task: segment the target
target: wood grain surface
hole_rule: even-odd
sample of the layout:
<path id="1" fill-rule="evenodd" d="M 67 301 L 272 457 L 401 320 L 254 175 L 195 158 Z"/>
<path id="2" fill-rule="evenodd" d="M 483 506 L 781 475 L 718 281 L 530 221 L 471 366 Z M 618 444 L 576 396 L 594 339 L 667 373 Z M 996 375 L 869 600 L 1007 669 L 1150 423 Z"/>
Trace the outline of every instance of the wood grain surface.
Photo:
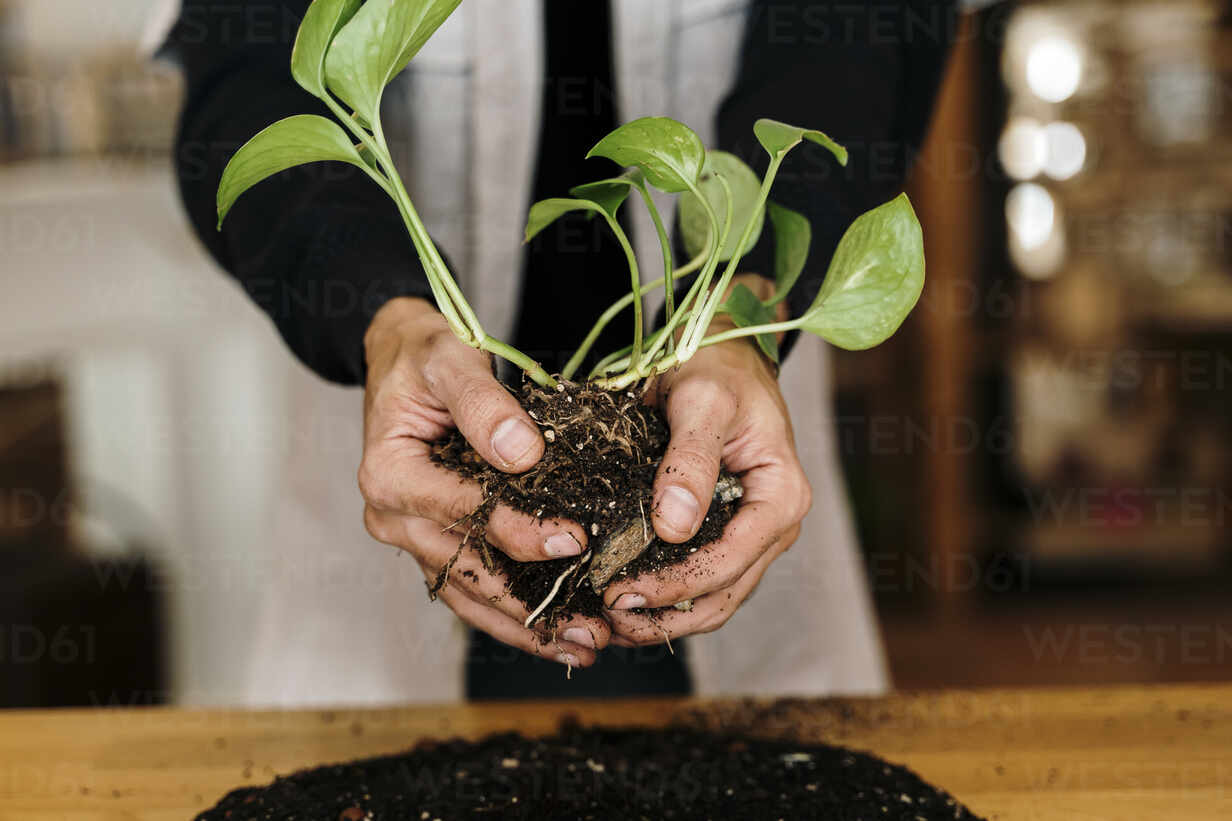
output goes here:
<path id="1" fill-rule="evenodd" d="M 885 698 L 781 702 L 621 701 L 461 705 L 358 710 L 268 711 L 164 709 L 0 713 L 0 818 L 4 821 L 96 821 L 189 819 L 236 786 L 262 783 L 305 766 L 403 750 L 422 738 L 481 735 L 510 728 L 532 734 L 552 731 L 567 714 L 595 724 L 662 724 L 680 716 L 712 726 L 836 743 L 867 750 L 912 768 L 987 817 L 1001 821 L 1183 819 L 1201 821 L 1232 818 L 1232 685 L 923 693 Z"/>

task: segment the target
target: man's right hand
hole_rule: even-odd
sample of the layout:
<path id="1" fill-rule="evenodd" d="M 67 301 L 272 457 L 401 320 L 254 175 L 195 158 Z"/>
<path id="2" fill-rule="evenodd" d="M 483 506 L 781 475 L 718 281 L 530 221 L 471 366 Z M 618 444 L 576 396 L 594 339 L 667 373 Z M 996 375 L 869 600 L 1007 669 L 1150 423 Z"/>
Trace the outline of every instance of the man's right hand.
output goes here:
<path id="1" fill-rule="evenodd" d="M 494 378 L 489 356 L 458 341 L 439 312 L 425 300 L 399 297 L 380 308 L 364 339 L 368 373 L 364 406 L 365 424 L 364 451 L 358 482 L 366 503 L 364 521 L 370 535 L 413 554 L 431 583 L 454 555 L 470 524 L 462 521 L 484 501 L 481 487 L 430 461 L 430 445 L 456 427 L 487 463 L 507 473 L 525 472 L 537 463 L 545 450 L 541 433 L 510 393 Z M 576 617 L 555 627 L 556 639 L 523 626 L 530 610 L 507 592 L 505 577 L 487 573 L 476 551 L 467 550 L 457 559 L 439 596 L 463 621 L 503 642 L 540 657 L 575 666 L 589 666 L 610 638 L 610 627 L 604 619 Z M 487 541 L 517 561 L 539 561 L 581 554 L 588 536 L 574 521 L 536 518 L 500 505 L 491 512 L 487 528 Z"/>

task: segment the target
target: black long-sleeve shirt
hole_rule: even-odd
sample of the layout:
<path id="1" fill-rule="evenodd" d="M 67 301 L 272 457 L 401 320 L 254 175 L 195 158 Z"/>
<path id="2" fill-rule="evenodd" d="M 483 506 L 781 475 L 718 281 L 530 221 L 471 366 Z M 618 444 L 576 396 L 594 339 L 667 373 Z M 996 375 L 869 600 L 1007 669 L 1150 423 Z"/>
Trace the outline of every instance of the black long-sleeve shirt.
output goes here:
<path id="1" fill-rule="evenodd" d="M 392 203 L 360 170 L 332 162 L 290 170 L 253 188 L 236 204 L 221 232 L 216 231 L 215 194 L 224 166 L 238 147 L 273 121 L 298 113 L 326 113 L 323 105 L 293 82 L 288 65 L 297 27 L 310 0 L 249 0 L 245 3 L 186 0 L 168 45 L 183 67 L 188 91 L 175 150 L 180 189 L 193 226 L 213 256 L 269 315 L 294 354 L 324 378 L 341 383 L 360 383 L 364 373 L 362 338 L 373 315 L 390 297 L 431 295 L 412 243 Z M 855 3 L 816 3 L 809 0 L 753 0 L 735 84 L 717 112 L 718 147 L 737 154 L 760 170 L 766 160 L 751 131 L 756 118 L 767 117 L 824 130 L 850 150 L 849 166 L 840 170 L 823 148 L 807 143 L 796 150 L 782 167 L 771 198 L 808 216 L 813 228 L 813 244 L 802 278 L 788 302 L 794 316 L 812 303 L 841 234 L 857 215 L 897 194 L 925 131 L 956 15 L 952 0 L 908 0 Z M 767 275 L 772 269 L 772 231 L 769 227 L 742 267 Z M 565 309 L 558 314 L 563 338 L 581 337 L 595 317 Z M 562 307 L 576 304 L 564 293 L 558 295 Z"/>

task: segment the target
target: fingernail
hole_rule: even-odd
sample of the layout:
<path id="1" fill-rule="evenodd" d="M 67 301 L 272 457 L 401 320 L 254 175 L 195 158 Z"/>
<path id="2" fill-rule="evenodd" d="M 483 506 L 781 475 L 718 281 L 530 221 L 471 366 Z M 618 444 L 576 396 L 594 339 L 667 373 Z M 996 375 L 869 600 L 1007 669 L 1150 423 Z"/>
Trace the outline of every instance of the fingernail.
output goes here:
<path id="1" fill-rule="evenodd" d="M 660 497 L 657 508 L 658 513 L 662 520 L 673 530 L 682 534 L 689 533 L 692 529 L 699 513 L 699 504 L 694 495 L 682 487 L 673 485 L 666 488 Z"/>
<path id="2" fill-rule="evenodd" d="M 626 593 L 620 595 L 610 609 L 617 610 L 630 610 L 645 607 L 647 602 L 644 596 L 634 593 Z"/>
<path id="3" fill-rule="evenodd" d="M 555 659 L 560 663 L 572 667 L 576 667 L 580 666 L 579 660 L 575 655 L 568 653 L 560 653 Z"/>
<path id="4" fill-rule="evenodd" d="M 573 627 L 564 631 L 563 638 L 569 642 L 593 649 L 595 646 L 594 640 L 589 630 L 581 627 Z"/>
<path id="5" fill-rule="evenodd" d="M 493 435 L 491 444 L 498 456 L 508 464 L 514 464 L 521 460 L 536 444 L 541 437 L 537 430 L 533 429 L 526 423 L 516 418 L 509 418 L 502 422 L 497 428 Z"/>
<path id="6" fill-rule="evenodd" d="M 582 551 L 582 546 L 569 532 L 555 534 L 544 541 L 544 550 L 547 555 L 554 558 L 573 556 L 579 555 Z"/>

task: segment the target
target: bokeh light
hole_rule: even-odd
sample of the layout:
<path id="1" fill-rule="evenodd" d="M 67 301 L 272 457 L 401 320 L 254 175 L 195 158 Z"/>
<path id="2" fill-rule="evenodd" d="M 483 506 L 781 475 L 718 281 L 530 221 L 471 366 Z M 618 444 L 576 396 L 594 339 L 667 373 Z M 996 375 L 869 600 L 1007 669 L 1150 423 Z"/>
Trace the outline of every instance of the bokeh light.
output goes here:
<path id="1" fill-rule="evenodd" d="M 1059 121 L 1047 124 L 1042 130 L 1043 153 L 1042 170 L 1046 175 L 1058 181 L 1069 179 L 1081 171 L 1085 164 L 1087 153 L 1086 140 L 1077 126 L 1069 122 Z"/>
<path id="2" fill-rule="evenodd" d="M 1044 246 L 1053 230 L 1056 220 L 1056 207 L 1052 195 L 1043 187 L 1034 183 L 1020 183 L 1011 190 L 1006 200 L 1006 213 L 1008 224 L 1016 240 L 1023 249 L 1028 251 Z"/>
<path id="3" fill-rule="evenodd" d="M 1035 95 L 1048 102 L 1059 103 L 1071 97 L 1076 91 L 1080 83 L 1082 71 L 1082 58 L 1076 45 L 1070 39 L 1050 34 L 1038 40 L 1029 48 L 1026 64 L 1026 77 L 1028 85 Z"/>
<path id="4" fill-rule="evenodd" d="M 1025 117 L 1016 117 L 1010 120 L 999 141 L 998 154 L 1003 167 L 1009 176 L 1020 181 L 1030 180 L 1039 174 L 1047 161 L 1047 146 L 1044 130 L 1036 119 Z"/>

